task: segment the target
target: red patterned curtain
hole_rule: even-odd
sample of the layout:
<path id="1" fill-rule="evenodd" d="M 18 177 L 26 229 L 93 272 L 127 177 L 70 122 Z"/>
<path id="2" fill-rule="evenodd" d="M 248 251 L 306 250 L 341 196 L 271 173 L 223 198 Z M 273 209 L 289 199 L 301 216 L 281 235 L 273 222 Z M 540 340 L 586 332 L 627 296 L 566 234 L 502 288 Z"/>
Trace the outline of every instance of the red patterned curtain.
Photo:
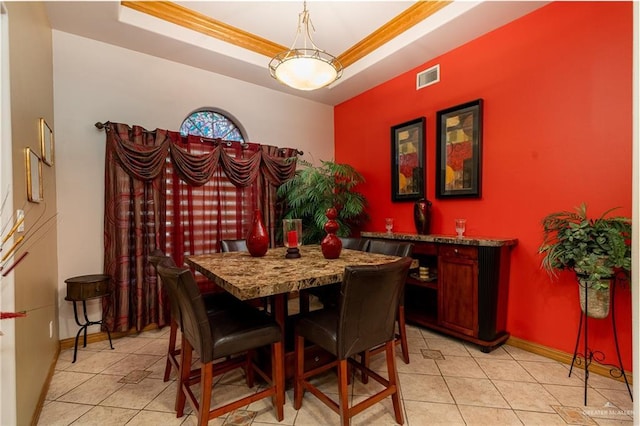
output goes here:
<path id="1" fill-rule="evenodd" d="M 261 209 L 270 232 L 272 247 L 274 242 L 276 219 L 275 188 L 295 174 L 295 161 L 289 160 L 297 155 L 296 150 L 233 142 L 205 140 L 199 137 L 182 137 L 179 133 L 160 129 L 148 131 L 141 127 L 117 123 L 106 123 L 105 212 L 105 251 L 104 256 L 105 272 L 113 278 L 113 293 L 102 301 L 106 326 L 113 331 L 127 331 L 133 327 L 139 330 L 152 323 L 164 326 L 168 319 L 168 305 L 155 272 L 147 261 L 147 255 L 157 247 L 172 255 L 177 264 L 182 264 L 184 256 L 218 251 L 220 239 L 244 238 L 254 210 Z"/>

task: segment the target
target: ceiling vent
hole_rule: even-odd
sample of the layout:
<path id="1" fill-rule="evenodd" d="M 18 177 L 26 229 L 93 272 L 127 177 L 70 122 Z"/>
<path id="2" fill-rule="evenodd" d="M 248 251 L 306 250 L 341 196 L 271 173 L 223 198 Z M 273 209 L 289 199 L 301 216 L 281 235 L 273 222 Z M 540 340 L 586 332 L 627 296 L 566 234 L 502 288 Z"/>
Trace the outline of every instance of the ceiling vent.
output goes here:
<path id="1" fill-rule="evenodd" d="M 417 74 L 417 90 L 436 83 L 440 81 L 440 70 L 439 64 L 432 67 Z"/>

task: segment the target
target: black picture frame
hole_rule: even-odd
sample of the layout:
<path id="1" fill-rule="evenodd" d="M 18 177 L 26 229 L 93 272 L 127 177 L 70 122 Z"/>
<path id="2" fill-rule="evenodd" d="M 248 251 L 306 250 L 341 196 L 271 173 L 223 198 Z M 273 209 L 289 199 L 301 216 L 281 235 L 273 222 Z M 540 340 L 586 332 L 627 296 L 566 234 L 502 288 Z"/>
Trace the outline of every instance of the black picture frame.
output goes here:
<path id="1" fill-rule="evenodd" d="M 424 180 L 425 176 L 425 146 L 426 140 L 425 135 L 426 117 L 421 117 L 391 127 L 391 156 L 392 192 L 391 197 L 393 202 L 410 201 L 424 198 L 425 190 Z"/>
<path id="2" fill-rule="evenodd" d="M 437 120 L 436 173 L 436 198 L 453 198 L 458 197 L 481 198 L 482 158 L 482 135 L 483 99 L 476 100 L 438 111 L 436 115 Z"/>

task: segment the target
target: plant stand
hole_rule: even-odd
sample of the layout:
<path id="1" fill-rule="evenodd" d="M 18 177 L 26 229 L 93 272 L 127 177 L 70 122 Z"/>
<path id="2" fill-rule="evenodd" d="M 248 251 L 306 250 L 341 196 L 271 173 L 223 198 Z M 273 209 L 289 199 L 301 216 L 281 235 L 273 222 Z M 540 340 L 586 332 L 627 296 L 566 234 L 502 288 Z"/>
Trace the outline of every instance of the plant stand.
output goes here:
<path id="1" fill-rule="evenodd" d="M 584 369 L 585 373 L 584 382 L 584 405 L 587 406 L 587 391 L 589 375 L 589 368 L 592 361 L 594 360 L 600 364 L 611 367 L 609 371 L 610 375 L 614 378 L 618 378 L 623 377 L 632 402 L 633 397 L 630 385 L 623 366 L 619 349 L 615 319 L 615 289 L 619 283 L 612 281 L 610 314 L 612 321 L 612 325 L 615 347 L 618 360 L 618 365 L 604 363 L 605 355 L 600 351 L 589 348 L 588 341 L 588 311 L 587 286 L 582 286 L 584 290 L 585 304 L 585 310 L 581 311 L 576 342 L 572 361 L 569 373 L 570 378 L 574 365 L 578 366 L 584 361 Z M 578 350 L 581 334 L 583 337 L 583 353 L 579 353 Z"/>
<path id="2" fill-rule="evenodd" d="M 73 303 L 74 316 L 76 324 L 80 327 L 75 337 L 74 352 L 72 364 L 76 362 L 79 336 L 84 332 L 83 347 L 87 346 L 87 327 L 94 325 L 103 324 L 103 318 L 98 321 L 89 321 L 87 314 L 87 309 L 86 304 L 87 300 L 98 298 L 102 298 L 110 294 L 109 285 L 111 279 L 110 275 L 98 274 L 86 275 L 73 277 L 66 280 L 67 288 L 67 295 L 64 299 Z M 81 323 L 78 317 L 78 310 L 75 302 L 82 302 L 82 309 L 85 322 Z M 106 328 L 110 346 L 113 351 L 112 342 L 110 332 L 108 328 Z"/>

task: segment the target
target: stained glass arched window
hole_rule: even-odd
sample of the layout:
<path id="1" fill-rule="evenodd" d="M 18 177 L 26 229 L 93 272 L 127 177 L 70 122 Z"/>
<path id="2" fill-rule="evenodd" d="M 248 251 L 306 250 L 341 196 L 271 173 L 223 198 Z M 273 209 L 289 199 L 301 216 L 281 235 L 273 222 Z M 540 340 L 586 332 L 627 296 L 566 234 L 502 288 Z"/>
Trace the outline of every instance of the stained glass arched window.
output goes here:
<path id="1" fill-rule="evenodd" d="M 219 241 L 225 239 L 240 239 L 245 238 L 253 213 L 257 207 L 257 179 L 253 185 L 246 187 L 235 187 L 219 166 L 209 181 L 203 185 L 193 187 L 179 177 L 169 164 L 166 175 L 167 179 L 166 220 L 165 253 L 173 255 L 175 259 L 177 254 L 193 255 L 220 251 Z M 209 108 L 202 108 L 191 113 L 182 123 L 179 130 L 182 136 L 193 135 L 199 137 L 237 142 L 229 145 L 224 144 L 225 153 L 234 158 L 241 158 L 245 155 L 249 156 L 256 152 L 256 147 L 249 149 L 241 144 L 247 140 L 247 134 L 236 119 L 230 114 L 220 110 Z M 203 154 L 210 151 L 215 144 L 208 144 L 206 140 L 204 144 L 197 142 L 187 144 L 187 150 L 193 154 Z M 215 286 L 200 274 L 196 273 L 196 280 L 203 292 L 211 291 Z"/>
<path id="2" fill-rule="evenodd" d="M 200 136 L 214 139 L 219 138 L 225 140 L 245 142 L 244 133 L 237 123 L 233 119 L 221 112 L 207 109 L 194 112 L 184 120 L 180 128 L 180 132 L 183 136 L 190 135 Z"/>

